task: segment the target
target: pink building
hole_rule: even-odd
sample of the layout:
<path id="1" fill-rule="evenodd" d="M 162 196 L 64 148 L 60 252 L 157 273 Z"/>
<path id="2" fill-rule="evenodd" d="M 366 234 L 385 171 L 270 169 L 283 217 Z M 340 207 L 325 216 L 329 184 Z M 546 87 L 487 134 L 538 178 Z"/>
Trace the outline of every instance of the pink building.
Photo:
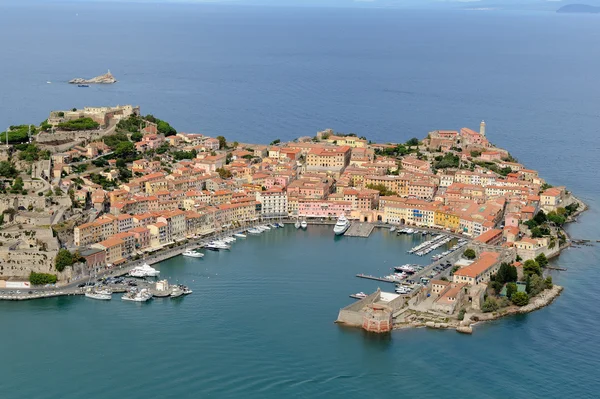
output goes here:
<path id="1" fill-rule="evenodd" d="M 518 215 L 514 213 L 507 213 L 505 216 L 505 227 L 518 227 L 519 221 L 519 215 Z"/>
<path id="2" fill-rule="evenodd" d="M 338 217 L 343 214 L 349 215 L 352 210 L 352 202 L 348 201 L 332 201 L 320 200 L 300 199 L 298 202 L 298 215 L 302 217 Z"/>
<path id="3" fill-rule="evenodd" d="M 487 151 L 481 153 L 480 158 L 485 161 L 488 161 L 501 160 L 503 154 L 497 151 Z"/>

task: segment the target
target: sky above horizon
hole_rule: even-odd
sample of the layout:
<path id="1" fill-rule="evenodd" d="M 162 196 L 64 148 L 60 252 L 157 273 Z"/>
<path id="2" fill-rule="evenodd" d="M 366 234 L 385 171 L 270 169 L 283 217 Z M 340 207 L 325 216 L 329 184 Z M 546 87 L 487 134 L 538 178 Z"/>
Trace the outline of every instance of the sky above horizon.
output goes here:
<path id="1" fill-rule="evenodd" d="M 594 5 L 600 5 L 600 0 L 2 0 L 8 3 L 18 4 L 37 3 L 62 3 L 66 2 L 77 3 L 107 2 L 116 3 L 132 3 L 182 3 L 215 4 L 258 5 L 281 6 L 298 6 L 355 7 L 390 7 L 399 8 L 403 7 L 418 8 L 478 8 L 501 9 L 528 9 L 555 10 L 566 4 L 579 3 Z"/>

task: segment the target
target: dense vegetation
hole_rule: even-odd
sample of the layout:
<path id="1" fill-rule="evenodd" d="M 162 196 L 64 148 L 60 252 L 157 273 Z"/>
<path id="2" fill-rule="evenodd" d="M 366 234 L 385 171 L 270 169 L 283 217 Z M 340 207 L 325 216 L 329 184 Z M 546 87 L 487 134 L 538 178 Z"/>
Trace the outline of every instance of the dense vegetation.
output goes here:
<path id="1" fill-rule="evenodd" d="M 458 168 L 460 164 L 460 157 L 452 153 L 447 153 L 443 156 L 438 156 L 435 158 L 434 167 L 436 169 L 454 168 Z"/>
<path id="2" fill-rule="evenodd" d="M 397 193 L 386 188 L 384 184 L 368 184 L 367 183 L 366 188 L 375 190 L 379 191 L 380 195 L 383 196 L 393 196 L 397 195 Z"/>
<path id="3" fill-rule="evenodd" d="M 188 159 L 192 159 L 196 158 L 197 154 L 197 152 L 194 148 L 190 151 L 174 151 L 172 154 L 173 158 L 176 160 Z"/>
<path id="4" fill-rule="evenodd" d="M 31 162 L 37 161 L 41 159 L 46 160 L 50 159 L 50 151 L 44 150 L 40 150 L 36 144 L 17 144 L 14 148 L 20 151 L 18 155 L 19 159 Z"/>
<path id="5" fill-rule="evenodd" d="M 128 142 L 129 140 L 126 134 L 122 133 L 116 133 L 116 134 L 105 136 L 103 139 L 104 142 L 113 152 L 121 142 Z"/>
<path id="6" fill-rule="evenodd" d="M 76 261 L 76 257 L 69 251 L 66 249 L 60 249 L 56 257 L 55 262 L 55 266 L 58 271 L 62 271 L 68 266 L 72 266 L 75 261 Z"/>
<path id="7" fill-rule="evenodd" d="M 165 136 L 169 136 L 176 135 L 177 131 L 167 122 L 157 118 L 156 119 L 152 114 L 145 116 L 144 119 L 150 122 L 155 123 L 156 123 L 158 132 L 165 135 Z"/>
<path id="8" fill-rule="evenodd" d="M 98 129 L 100 125 L 89 117 L 85 117 L 59 123 L 57 127 L 59 130 L 68 131 L 74 131 L 93 130 Z"/>
<path id="9" fill-rule="evenodd" d="M 128 132 L 130 133 L 139 132 L 140 128 L 144 126 L 144 119 L 137 115 L 131 115 L 127 118 L 119 121 L 116 127 L 118 132 Z"/>
<path id="10" fill-rule="evenodd" d="M 31 134 L 33 135 L 37 133 L 37 129 L 32 125 L 16 125 L 18 126 L 10 126 L 8 133 L 8 139 L 9 143 L 13 144 L 24 143 L 29 141 L 29 127 L 31 126 Z M 7 132 L 2 132 L 0 135 L 0 143 L 6 143 L 6 136 Z"/>
<path id="11" fill-rule="evenodd" d="M 497 164 L 493 162 L 477 161 L 473 161 L 474 164 L 479 166 L 490 170 L 502 176 L 506 176 L 513 171 L 510 167 L 508 167 L 500 168 Z"/>
<path id="12" fill-rule="evenodd" d="M 29 278 L 29 282 L 34 285 L 56 284 L 57 280 L 57 276 L 53 274 L 31 272 Z"/>
<path id="13" fill-rule="evenodd" d="M 16 169 L 10 162 L 6 161 L 0 161 L 0 177 L 14 178 L 18 173 Z"/>

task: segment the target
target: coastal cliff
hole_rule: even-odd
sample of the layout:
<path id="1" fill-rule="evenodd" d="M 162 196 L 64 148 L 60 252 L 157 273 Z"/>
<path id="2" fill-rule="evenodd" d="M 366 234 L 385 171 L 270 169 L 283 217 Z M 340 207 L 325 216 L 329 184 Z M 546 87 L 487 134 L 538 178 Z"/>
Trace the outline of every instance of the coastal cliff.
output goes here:
<path id="1" fill-rule="evenodd" d="M 70 84 L 110 84 L 118 82 L 109 70 L 107 73 L 90 79 L 76 78 L 69 81 Z"/>

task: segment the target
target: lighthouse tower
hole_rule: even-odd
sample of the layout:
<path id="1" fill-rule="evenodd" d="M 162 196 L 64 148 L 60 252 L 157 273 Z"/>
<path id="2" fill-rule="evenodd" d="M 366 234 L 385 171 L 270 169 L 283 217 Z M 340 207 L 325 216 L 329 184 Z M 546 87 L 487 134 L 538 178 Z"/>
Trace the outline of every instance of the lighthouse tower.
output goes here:
<path id="1" fill-rule="evenodd" d="M 485 137 L 485 133 L 486 125 L 485 121 L 482 120 L 480 124 L 480 135 Z"/>

